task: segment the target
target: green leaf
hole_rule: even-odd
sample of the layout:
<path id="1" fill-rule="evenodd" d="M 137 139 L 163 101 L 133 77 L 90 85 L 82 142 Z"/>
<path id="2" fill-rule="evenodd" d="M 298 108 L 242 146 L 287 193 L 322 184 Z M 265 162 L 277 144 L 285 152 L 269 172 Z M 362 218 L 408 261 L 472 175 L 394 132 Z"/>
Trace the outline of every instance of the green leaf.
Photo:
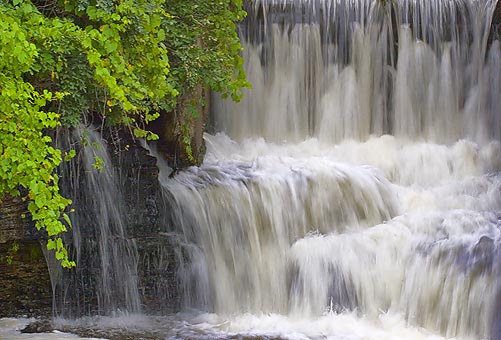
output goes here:
<path id="1" fill-rule="evenodd" d="M 68 225 L 69 226 L 71 227 L 72 225 L 71 221 L 69 217 L 66 213 L 63 213 L 63 217 L 65 221 Z"/>
<path id="2" fill-rule="evenodd" d="M 65 154 L 64 159 L 65 162 L 68 162 L 75 157 L 76 153 L 77 152 L 73 149 L 71 150 Z"/>
<path id="3" fill-rule="evenodd" d="M 47 249 L 50 250 L 55 250 L 56 248 L 56 243 L 53 239 L 49 239 L 47 242 Z"/>

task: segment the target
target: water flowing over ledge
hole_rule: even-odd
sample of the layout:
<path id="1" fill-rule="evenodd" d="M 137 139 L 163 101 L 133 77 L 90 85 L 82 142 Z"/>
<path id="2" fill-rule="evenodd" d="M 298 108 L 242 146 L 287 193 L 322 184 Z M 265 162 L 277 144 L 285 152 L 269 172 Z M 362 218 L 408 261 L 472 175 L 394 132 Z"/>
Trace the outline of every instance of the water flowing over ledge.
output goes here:
<path id="1" fill-rule="evenodd" d="M 367 139 L 371 134 L 379 135 L 387 133 L 411 139 L 420 138 L 449 143 L 465 138 L 483 142 L 501 137 L 501 121 L 499 117 L 501 68 L 499 41 L 489 42 L 491 22 L 497 1 L 477 1 L 435 0 L 431 1 L 315 0 L 307 1 L 272 0 L 251 2 L 246 23 L 242 27 L 242 39 L 247 73 L 253 86 L 241 104 L 235 105 L 227 102 L 215 104 L 215 131 L 223 131 L 235 139 L 261 136 L 273 141 L 299 141 L 310 135 L 326 142 L 339 142 L 345 139 Z"/>
<path id="2" fill-rule="evenodd" d="M 203 166 L 180 173 L 162 184 L 172 194 L 174 217 L 183 239 L 182 251 L 185 262 L 179 269 L 187 305 L 223 315 L 274 313 L 286 314 L 296 318 L 315 319 L 327 313 L 351 313 L 376 321 L 382 313 L 404 316 L 407 322 L 447 336 L 466 336 L 491 337 L 499 315 L 499 299 L 501 212 L 500 144 L 496 141 L 483 146 L 463 140 L 449 146 L 427 143 L 403 142 L 391 136 L 372 138 L 366 142 L 347 142 L 331 146 L 312 139 L 296 144 L 270 144 L 261 139 L 236 143 L 225 135 L 207 136 L 208 154 Z"/>

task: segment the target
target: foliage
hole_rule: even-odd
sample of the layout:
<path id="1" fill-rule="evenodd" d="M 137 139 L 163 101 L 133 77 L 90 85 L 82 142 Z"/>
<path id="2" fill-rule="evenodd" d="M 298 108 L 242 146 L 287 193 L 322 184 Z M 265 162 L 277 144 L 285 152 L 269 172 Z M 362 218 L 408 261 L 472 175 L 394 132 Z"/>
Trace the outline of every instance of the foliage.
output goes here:
<path id="1" fill-rule="evenodd" d="M 247 82 L 243 64 L 243 60 L 240 55 L 241 47 L 235 26 L 235 22 L 243 19 L 246 14 L 242 9 L 242 0 L 212 0 L 200 1 L 172 0 L 168 3 L 168 10 L 171 15 L 165 19 L 162 26 L 166 33 L 166 43 L 170 52 L 171 71 L 169 75 L 170 81 L 179 92 L 182 99 L 179 109 L 178 128 L 188 158 L 193 162 L 195 161 L 191 144 L 191 133 L 190 126 L 194 120 L 198 118 L 200 109 L 205 105 L 204 98 L 196 94 L 197 87 L 208 88 L 222 93 L 223 97 L 231 96 L 233 100 L 238 101 L 242 98 L 242 88 L 251 86 Z"/>
<path id="2" fill-rule="evenodd" d="M 232 98 L 237 101 L 242 97 L 241 88 L 249 86 L 246 80 L 243 64 L 243 60 L 239 55 L 241 48 L 235 27 L 235 22 L 243 19 L 246 13 L 242 9 L 242 0 L 199 1 L 171 0 L 168 6 L 170 16 L 164 20 L 164 27 L 167 37 L 166 42 L 171 53 L 170 59 L 173 66 L 170 75 L 171 81 L 175 88 L 186 94 L 199 85 L 203 85 Z"/>
<path id="3" fill-rule="evenodd" d="M 58 178 L 52 173 L 61 161 L 60 151 L 50 146 L 51 138 L 43 134 L 44 129 L 55 128 L 58 123 L 58 114 L 51 112 L 46 112 L 41 109 L 50 101 L 58 101 L 62 99 L 62 94 L 47 91 L 39 92 L 28 82 L 24 81 L 23 76 L 35 69 L 38 52 L 36 47 L 31 41 L 30 28 L 37 24 L 36 18 L 23 20 L 23 15 L 28 15 L 32 7 L 28 5 L 9 8 L 2 7 L 0 11 L 0 110 L 2 118 L 0 122 L 0 191 L 3 195 L 20 196 L 19 187 L 27 189 L 30 201 L 28 207 L 37 228 L 44 228 L 51 238 L 47 246 L 56 251 L 56 257 L 62 261 L 63 266 L 73 265 L 68 259 L 66 250 L 57 235 L 67 230 L 60 218 L 61 214 L 69 225 L 69 219 L 62 211 L 71 202 L 59 195 Z"/>
<path id="4" fill-rule="evenodd" d="M 37 0 L 0 0 L 0 197 L 21 195 L 21 188 L 27 191 L 28 209 L 38 229 L 44 229 L 49 236 L 48 248 L 56 250 L 56 256 L 66 268 L 73 265 L 59 236 L 71 225 L 65 210 L 71 201 L 59 195 L 58 178 L 54 171 L 62 160 L 61 151 L 53 147 L 49 131 L 60 125 L 74 126 L 94 115 L 108 125 L 118 124 L 128 126 L 137 137 L 154 139 L 159 137 L 144 129 L 145 125 L 159 116 L 159 111 L 170 112 L 177 107 L 179 95 L 188 95 L 199 86 L 206 87 L 238 100 L 241 96 L 241 88 L 247 85 L 234 23 L 244 17 L 241 0 L 135 0 Z M 70 150 L 65 161 L 75 155 Z M 96 167 L 103 166 L 96 161 Z"/>

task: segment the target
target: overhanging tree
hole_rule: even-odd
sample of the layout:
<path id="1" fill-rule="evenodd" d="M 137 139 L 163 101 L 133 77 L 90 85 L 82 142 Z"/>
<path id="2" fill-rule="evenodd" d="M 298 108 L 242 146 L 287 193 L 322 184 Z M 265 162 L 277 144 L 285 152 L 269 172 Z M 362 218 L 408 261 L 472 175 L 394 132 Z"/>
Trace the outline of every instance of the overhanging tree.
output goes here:
<path id="1" fill-rule="evenodd" d="M 156 139 L 156 135 L 144 129 L 143 125 L 157 118 L 160 111 L 169 112 L 176 108 L 178 95 L 189 93 L 199 85 L 239 100 L 242 88 L 247 86 L 235 24 L 245 16 L 241 0 L 196 1 L 174 0 L 125 1 L 113 0 L 44 1 L 0 0 L 0 198 L 21 196 L 29 201 L 28 209 L 38 229 L 46 231 L 49 238 L 47 248 L 54 251 L 64 268 L 76 265 L 69 258 L 60 236 L 71 224 L 65 211 L 72 201 L 59 195 L 58 178 L 54 171 L 64 158 L 72 158 L 74 151 L 64 155 L 53 146 L 49 131 L 60 125 L 75 126 L 88 114 L 98 114 L 107 125 L 124 125 L 130 127 L 137 137 Z"/>

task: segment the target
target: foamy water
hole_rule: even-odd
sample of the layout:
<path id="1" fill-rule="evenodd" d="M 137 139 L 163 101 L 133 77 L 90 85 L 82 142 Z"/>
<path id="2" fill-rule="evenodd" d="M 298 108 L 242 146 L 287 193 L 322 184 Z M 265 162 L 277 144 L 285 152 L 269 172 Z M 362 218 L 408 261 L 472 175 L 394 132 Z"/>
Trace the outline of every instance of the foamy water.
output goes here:
<path id="1" fill-rule="evenodd" d="M 195 218 L 197 234 L 191 232 L 188 224 L 182 225 L 187 241 L 203 246 L 192 248 L 191 261 L 181 268 L 180 277 L 201 284 L 186 292 L 187 302 L 217 313 L 195 312 L 160 317 L 137 315 L 117 317 L 92 317 L 73 320 L 57 320 L 55 325 L 68 329 L 142 333 L 168 339 L 230 339 L 236 337 L 294 339 L 487 339 L 495 321 L 499 289 L 499 246 L 501 238 L 499 206 L 501 208 L 500 143 L 494 142 L 482 145 L 464 140 L 450 145 L 400 140 L 391 136 L 373 137 L 364 142 L 347 141 L 337 145 L 324 144 L 313 138 L 297 144 L 268 143 L 261 139 L 236 142 L 223 134 L 206 135 L 207 157 L 203 165 L 178 174 L 172 179 L 162 175 L 166 189 L 175 190 L 177 202 L 191 208 L 180 218 Z M 30 321 L 26 319 L 1 319 L 0 334 L 5 339 L 69 339 L 77 337 L 68 333 L 22 334 L 18 332 Z M 216 226 L 226 226 L 224 233 Z"/>
<path id="2" fill-rule="evenodd" d="M 80 330 L 108 332 L 116 336 L 117 332 L 128 332 L 140 338 L 142 333 L 160 339 L 178 340 L 189 339 L 233 339 L 241 337 L 246 337 L 252 339 L 273 339 L 304 340 L 308 339 L 355 340 L 399 340 L 403 339 L 418 340 L 440 340 L 445 338 L 420 328 L 409 326 L 401 316 L 382 314 L 376 319 L 372 320 L 361 318 L 353 313 L 337 314 L 326 311 L 323 316 L 313 319 L 293 317 L 275 314 L 261 315 L 246 314 L 229 318 L 211 314 L 185 313 L 171 316 L 159 317 L 148 317 L 140 315 L 117 317 L 84 318 L 76 320 L 65 320 L 59 319 L 55 321 L 55 327 L 67 327 Z M 19 340 L 25 339 L 38 340 L 55 340 L 76 339 L 97 340 L 106 338 L 81 338 L 75 335 L 55 331 L 51 333 L 25 334 L 20 334 L 19 330 L 25 327 L 30 319 L 0 319 L 0 339 Z M 471 340 L 471 338 L 454 338 L 460 340 Z"/>
<path id="3" fill-rule="evenodd" d="M 427 336 L 426 332 L 449 336 L 495 337 L 494 329 L 499 313 L 499 293 L 501 225 L 500 143 L 493 142 L 483 145 L 464 140 L 448 145 L 411 141 L 390 136 L 373 137 L 364 142 L 348 141 L 335 145 L 324 144 L 313 138 L 297 144 L 266 143 L 263 139 L 248 139 L 237 143 L 222 133 L 214 136 L 206 135 L 207 157 L 201 168 L 192 168 L 162 183 L 168 191 L 176 194 L 174 206 L 184 207 L 184 216 L 178 216 L 178 226 L 189 246 L 182 249 L 190 256 L 179 274 L 186 287 L 187 304 L 216 312 L 221 323 L 237 333 L 249 331 L 235 326 L 254 320 L 252 330 L 274 333 L 269 320 L 286 320 L 279 336 L 321 337 L 320 333 L 310 333 L 316 326 L 333 336 L 363 338 L 368 335 L 354 330 L 361 327 L 377 338 L 395 338 Z M 344 324 L 338 320 L 350 320 L 354 331 L 345 333 L 334 325 Z M 394 335 L 387 325 L 400 325 Z M 275 317 L 251 317 L 265 312 Z M 325 315 L 326 309 L 341 315 Z M 246 317 L 231 317 L 245 312 Z M 422 335 L 419 326 L 427 330 Z"/>

